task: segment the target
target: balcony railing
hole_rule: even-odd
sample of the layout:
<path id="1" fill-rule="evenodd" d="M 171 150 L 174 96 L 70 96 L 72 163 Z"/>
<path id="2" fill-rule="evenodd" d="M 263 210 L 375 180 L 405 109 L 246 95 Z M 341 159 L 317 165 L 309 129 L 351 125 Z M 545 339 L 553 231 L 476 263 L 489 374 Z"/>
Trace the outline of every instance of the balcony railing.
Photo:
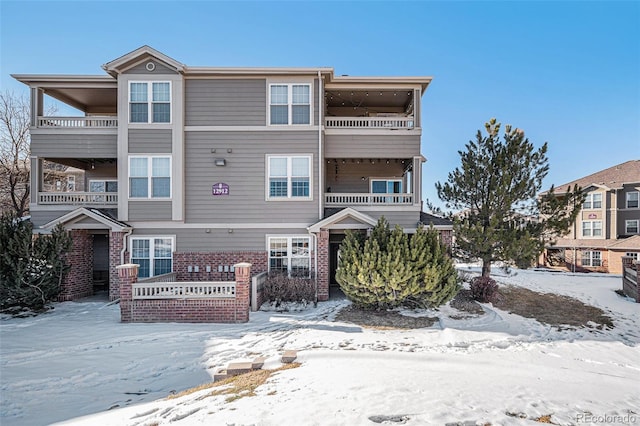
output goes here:
<path id="1" fill-rule="evenodd" d="M 133 299 L 198 299 L 221 298 L 235 298 L 236 294 L 236 282 L 157 282 L 155 283 L 136 283 L 132 285 L 133 295 Z"/>
<path id="2" fill-rule="evenodd" d="M 414 129 L 414 117 L 327 117 L 325 120 L 325 128 L 355 128 L 378 129 Z"/>
<path id="3" fill-rule="evenodd" d="M 38 117 L 37 123 L 37 127 L 44 128 L 117 128 L 118 124 L 117 117 L 111 116 L 88 116 L 82 117 Z"/>
<path id="4" fill-rule="evenodd" d="M 40 192 L 38 195 L 38 204 L 47 205 L 117 205 L 118 201 L 118 197 L 116 193 L 77 192 Z"/>
<path id="5" fill-rule="evenodd" d="M 325 204 L 327 207 L 336 206 L 370 206 L 409 205 L 413 205 L 413 194 L 391 194 L 357 193 L 327 193 L 325 196 Z"/>

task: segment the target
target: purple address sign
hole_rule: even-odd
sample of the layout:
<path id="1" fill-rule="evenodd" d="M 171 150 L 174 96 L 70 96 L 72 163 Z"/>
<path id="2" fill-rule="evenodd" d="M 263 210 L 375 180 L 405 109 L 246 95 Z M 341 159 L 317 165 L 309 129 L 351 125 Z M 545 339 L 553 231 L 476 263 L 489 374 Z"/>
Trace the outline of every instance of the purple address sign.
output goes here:
<path id="1" fill-rule="evenodd" d="M 225 183 L 215 183 L 212 187 L 212 195 L 215 196 L 222 196 L 229 195 L 229 185 Z"/>

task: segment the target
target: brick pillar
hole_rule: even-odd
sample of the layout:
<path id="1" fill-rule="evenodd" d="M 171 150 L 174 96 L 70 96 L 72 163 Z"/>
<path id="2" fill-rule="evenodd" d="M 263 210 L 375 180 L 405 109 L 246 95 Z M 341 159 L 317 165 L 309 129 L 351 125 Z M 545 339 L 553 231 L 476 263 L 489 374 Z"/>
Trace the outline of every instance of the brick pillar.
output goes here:
<path id="1" fill-rule="evenodd" d="M 318 269 L 316 272 L 318 299 L 320 301 L 324 301 L 328 300 L 329 296 L 329 230 L 321 230 L 318 234 L 317 238 L 318 262 Z"/>
<path id="2" fill-rule="evenodd" d="M 69 232 L 72 242 L 72 246 L 66 257 L 67 261 L 70 266 L 70 270 L 63 279 L 61 291 L 58 297 L 58 301 L 67 301 L 89 296 L 93 294 L 93 235 L 89 234 L 89 230 L 70 230 Z"/>
<path id="3" fill-rule="evenodd" d="M 119 279 L 119 290 L 121 317 L 121 322 L 132 322 L 132 284 L 137 282 L 139 265 L 135 264 L 123 264 L 116 267 Z"/>
<path id="4" fill-rule="evenodd" d="M 119 279 L 118 272 L 116 268 L 117 265 L 121 264 L 121 253 L 124 243 L 123 239 L 126 234 L 125 232 L 118 232 L 110 231 L 109 234 L 109 299 L 112 301 L 119 297 Z"/>
<path id="5" fill-rule="evenodd" d="M 236 322 L 248 322 L 249 318 L 250 302 L 251 263 L 242 262 L 234 265 L 236 285 L 235 299 L 236 303 Z"/>

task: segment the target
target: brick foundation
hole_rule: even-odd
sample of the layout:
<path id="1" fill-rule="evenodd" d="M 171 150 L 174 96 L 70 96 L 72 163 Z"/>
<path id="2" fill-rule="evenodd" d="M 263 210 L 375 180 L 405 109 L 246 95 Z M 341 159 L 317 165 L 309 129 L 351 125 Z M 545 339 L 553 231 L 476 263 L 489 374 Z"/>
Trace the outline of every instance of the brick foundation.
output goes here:
<path id="1" fill-rule="evenodd" d="M 72 240 L 72 246 L 66 257 L 67 261 L 71 267 L 64 279 L 62 283 L 62 288 L 58 298 L 59 301 L 67 301 L 89 296 L 93 294 L 93 235 L 89 234 L 89 230 L 70 230 L 69 234 Z"/>
<path id="2" fill-rule="evenodd" d="M 321 230 L 318 234 L 317 238 L 318 250 L 318 269 L 316 275 L 317 282 L 318 300 L 321 301 L 326 301 L 329 297 L 329 273 L 330 275 L 329 266 L 329 230 Z"/>
<path id="3" fill-rule="evenodd" d="M 109 236 L 109 299 L 112 301 L 119 297 L 119 280 L 118 273 L 116 266 L 121 264 L 121 253 L 124 243 L 123 239 L 127 232 L 118 232 L 110 231 Z M 127 258 L 127 253 L 125 253 L 125 261 Z"/>

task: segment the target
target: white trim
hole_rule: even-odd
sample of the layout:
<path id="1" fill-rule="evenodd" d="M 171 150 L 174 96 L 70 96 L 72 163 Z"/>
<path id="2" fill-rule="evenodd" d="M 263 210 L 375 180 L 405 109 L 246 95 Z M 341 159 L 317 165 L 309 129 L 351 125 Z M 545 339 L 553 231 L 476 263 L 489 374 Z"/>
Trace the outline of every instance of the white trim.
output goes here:
<path id="1" fill-rule="evenodd" d="M 128 222 L 131 226 L 137 229 L 155 229 L 159 228 L 184 229 L 230 229 L 246 229 L 250 230 L 259 229 L 299 229 L 304 230 L 311 225 L 308 223 L 284 223 L 280 222 L 276 223 L 190 223 L 163 221 L 151 221 L 147 222 Z"/>
<path id="2" fill-rule="evenodd" d="M 81 207 L 70 212 L 39 227 L 45 230 L 50 230 L 60 223 L 64 224 L 68 222 L 72 224 L 82 219 L 82 216 L 88 217 L 104 225 L 101 229 L 108 229 L 119 232 L 129 229 L 132 227 L 120 225 L 114 221 L 108 219 L 83 207 Z M 90 228 L 94 230 L 99 228 Z"/>
<path id="3" fill-rule="evenodd" d="M 313 79 L 310 83 L 308 78 L 300 79 L 300 81 L 296 81 L 296 79 L 288 78 L 283 81 L 277 81 L 280 80 L 271 78 L 267 80 L 267 104 L 266 125 L 269 127 L 280 127 L 307 128 L 314 125 L 314 107 Z M 271 90 L 272 86 L 287 86 L 287 107 L 288 119 L 286 124 L 271 124 Z M 309 123 L 293 124 L 293 86 L 307 86 L 309 95 Z M 277 105 L 285 105 L 283 104 L 274 104 Z"/>
<path id="4" fill-rule="evenodd" d="M 629 220 L 625 220 L 625 234 L 639 234 L 640 232 L 640 220 L 636 219 L 631 219 Z M 628 231 L 629 223 L 632 223 L 630 222 L 635 222 L 636 233 L 630 232 Z"/>
<path id="5" fill-rule="evenodd" d="M 309 232 L 318 232 L 322 229 L 363 229 L 359 226 L 365 225 L 364 226 L 368 225 L 366 229 L 374 226 L 377 224 L 377 220 L 361 212 L 349 207 L 348 207 L 316 223 L 311 225 L 307 228 Z M 363 225 L 355 224 L 340 224 L 338 223 L 346 218 L 350 218 L 362 223 Z M 349 228 L 345 228 L 343 227 L 349 225 Z"/>
<path id="6" fill-rule="evenodd" d="M 265 237 L 266 242 L 267 262 L 268 271 L 271 271 L 271 248 L 270 244 L 272 239 L 286 239 L 287 243 L 286 245 L 287 253 L 286 257 L 282 257 L 287 259 L 287 271 L 290 275 L 292 266 L 292 259 L 297 258 L 304 259 L 308 259 L 308 269 L 310 274 L 312 270 L 312 237 L 308 234 L 266 234 Z M 303 239 L 307 241 L 308 251 L 308 256 L 294 256 L 292 242 L 293 239 Z"/>
<path id="7" fill-rule="evenodd" d="M 313 154 L 266 154 L 265 157 L 266 164 L 265 169 L 266 173 L 265 180 L 265 201 L 313 201 L 314 184 L 313 177 Z M 271 161 L 269 160 L 273 158 L 284 158 L 287 162 L 287 196 L 285 197 L 270 196 Z M 295 158 L 305 158 L 308 160 L 309 174 L 309 195 L 305 197 L 301 196 L 292 196 L 292 178 L 294 177 L 292 174 L 292 160 Z"/>
<path id="8" fill-rule="evenodd" d="M 594 267 L 601 267 L 603 263 L 602 251 L 600 250 L 581 250 L 581 266 Z M 598 265 L 593 265 L 594 257 L 594 253 L 598 253 L 599 255 L 600 256 L 596 259 L 601 263 Z M 584 264 L 585 256 L 587 253 L 588 255 L 588 264 Z"/>
<path id="9" fill-rule="evenodd" d="M 167 154 L 161 155 L 140 155 L 137 154 L 133 155 L 128 155 L 127 164 L 127 200 L 148 200 L 171 201 L 173 190 L 172 185 L 173 179 L 172 160 L 172 156 Z M 153 159 L 155 158 L 164 158 L 169 159 L 169 177 L 170 181 L 169 188 L 169 197 L 153 197 L 152 193 L 153 189 L 152 184 L 152 177 Z M 147 176 L 146 174 L 148 189 L 148 193 L 147 197 L 135 197 L 131 196 L 131 190 L 130 179 L 132 178 L 131 173 L 131 159 L 135 158 L 142 158 L 147 159 Z"/>
<path id="10" fill-rule="evenodd" d="M 154 255 L 155 239 L 167 239 L 171 240 L 171 273 L 174 269 L 174 259 L 173 257 L 176 250 L 176 235 L 131 235 L 128 240 L 129 258 L 130 263 L 133 263 L 133 240 L 149 240 L 149 277 L 153 277 L 155 256 Z M 159 258 L 162 259 L 167 259 L 165 258 Z"/>
<path id="11" fill-rule="evenodd" d="M 603 221 L 601 219 L 597 220 L 581 220 L 580 234 L 582 238 L 600 239 L 604 239 Z M 594 235 L 594 224 L 599 222 L 600 226 L 600 235 Z M 584 225 L 589 224 L 590 235 L 585 235 L 584 232 L 585 230 Z"/>
<path id="12" fill-rule="evenodd" d="M 625 198 L 625 208 L 628 209 L 636 209 L 640 208 L 640 192 L 636 191 L 630 191 L 626 193 Z M 638 205 L 637 207 L 629 207 L 629 199 L 631 194 L 636 194 Z"/>
<path id="13" fill-rule="evenodd" d="M 173 111 L 172 80 L 128 80 L 127 83 L 127 107 L 128 123 L 134 125 L 147 124 L 151 124 L 155 125 L 158 124 L 171 125 L 172 123 Z M 147 87 L 147 99 L 145 103 L 147 104 L 147 122 L 133 122 L 131 119 L 131 103 L 132 105 L 131 94 L 131 84 L 145 84 Z M 153 83 L 165 83 L 169 85 L 169 101 L 155 102 L 159 104 L 169 104 L 169 122 L 153 122 L 153 106 L 154 102 L 153 98 Z M 134 103 L 144 103 L 142 102 L 133 102 Z"/>
<path id="14" fill-rule="evenodd" d="M 585 197 L 582 208 L 584 210 L 598 210 L 602 209 L 604 196 L 603 198 L 603 192 L 589 192 Z M 598 207 L 594 207 L 595 200 L 593 198 L 597 195 L 601 196 L 600 197 L 600 206 Z M 589 203 L 589 207 L 584 207 L 587 202 Z"/>
<path id="15" fill-rule="evenodd" d="M 274 131 L 294 131 L 298 132 L 303 131 L 312 131 L 316 132 L 321 129 L 321 126 L 313 125 L 307 126 L 303 128 L 302 125 L 287 126 L 283 125 L 277 125 L 269 126 L 265 125 L 247 126 L 194 126 L 185 126 L 185 132 L 213 132 L 217 131 L 222 132 L 249 132 L 253 131 L 257 132 Z"/>
<path id="16" fill-rule="evenodd" d="M 369 192 L 373 194 L 403 194 L 405 189 L 405 188 L 402 187 L 404 183 L 405 178 L 395 178 L 375 177 L 370 177 L 368 178 L 369 182 Z M 373 190 L 373 182 L 375 181 L 385 181 L 386 183 L 391 182 L 400 182 L 401 185 L 400 192 L 396 193 L 387 193 L 389 192 L 381 193 L 374 193 Z M 385 189 L 389 189 L 387 185 L 385 185 Z"/>

